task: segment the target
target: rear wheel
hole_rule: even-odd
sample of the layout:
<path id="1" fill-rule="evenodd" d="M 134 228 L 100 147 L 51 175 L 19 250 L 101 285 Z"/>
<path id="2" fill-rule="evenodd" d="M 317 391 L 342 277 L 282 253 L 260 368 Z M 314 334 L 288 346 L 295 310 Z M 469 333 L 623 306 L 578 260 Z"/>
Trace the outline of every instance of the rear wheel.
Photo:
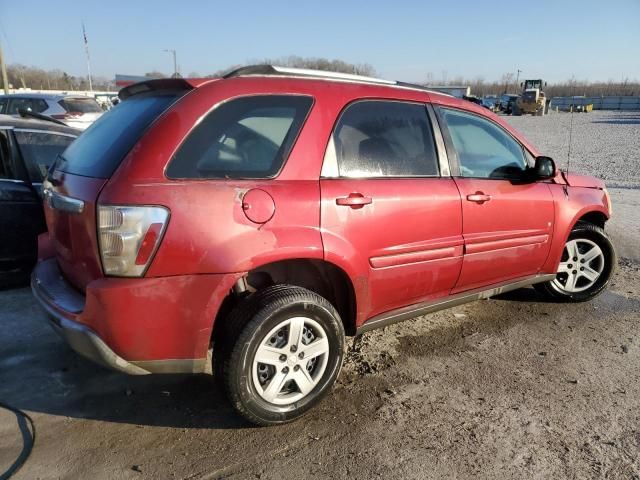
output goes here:
<path id="1" fill-rule="evenodd" d="M 556 277 L 553 281 L 535 285 L 536 289 L 544 295 L 555 300 L 578 302 L 590 300 L 604 290 L 613 273 L 616 262 L 616 255 L 613 245 L 602 228 L 589 224 L 580 223 L 572 231 L 565 245 Z"/>
<path id="2" fill-rule="evenodd" d="M 344 351 L 344 329 L 339 316 L 335 309 L 326 299 L 306 289 L 279 285 L 262 290 L 249 297 L 231 314 L 227 321 L 236 325 L 237 337 L 222 340 L 233 345 L 225 359 L 223 367 L 225 389 L 230 400 L 237 411 L 248 420 L 259 425 L 270 425 L 284 423 L 298 418 L 320 401 L 328 392 L 338 376 L 342 364 Z"/>

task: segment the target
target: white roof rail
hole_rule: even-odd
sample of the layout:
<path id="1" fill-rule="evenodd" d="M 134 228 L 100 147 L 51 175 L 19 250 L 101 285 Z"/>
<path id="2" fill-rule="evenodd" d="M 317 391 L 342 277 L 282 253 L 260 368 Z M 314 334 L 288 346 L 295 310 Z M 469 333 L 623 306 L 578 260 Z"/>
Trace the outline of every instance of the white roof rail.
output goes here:
<path id="1" fill-rule="evenodd" d="M 300 76 L 355 81 L 359 82 L 392 85 L 398 84 L 394 81 L 381 79 L 367 76 L 337 72 L 310 69 L 287 67 L 267 65 L 253 65 L 239 68 L 230 72 L 223 76 L 223 78 L 228 78 L 240 76 L 257 75 L 271 75 Z"/>
<path id="2" fill-rule="evenodd" d="M 228 78 L 244 76 L 294 76 L 347 81 L 394 86 L 400 88 L 430 92 L 435 93 L 440 93 L 420 85 L 360 75 L 329 71 L 310 69 L 264 65 L 251 65 L 236 69 L 224 75 L 222 78 Z"/>
<path id="3" fill-rule="evenodd" d="M 378 83 L 383 84 L 394 85 L 398 82 L 373 77 L 360 75 L 329 71 L 287 67 L 273 66 L 274 70 L 279 73 L 292 75 L 309 76 L 324 78 L 340 79 L 372 83 Z"/>

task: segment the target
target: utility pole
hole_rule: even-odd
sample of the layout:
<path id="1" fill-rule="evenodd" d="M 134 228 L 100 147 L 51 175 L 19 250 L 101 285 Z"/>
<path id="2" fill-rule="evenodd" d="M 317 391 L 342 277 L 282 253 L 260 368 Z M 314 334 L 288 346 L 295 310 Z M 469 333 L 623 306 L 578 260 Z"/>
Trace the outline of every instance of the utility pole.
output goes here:
<path id="1" fill-rule="evenodd" d="M 177 63 L 176 54 L 176 50 L 174 49 L 165 49 L 162 51 L 172 54 L 173 58 L 174 73 L 172 77 L 175 78 L 179 77 L 178 76 Z"/>
<path id="2" fill-rule="evenodd" d="M 84 40 L 85 50 L 87 63 L 88 79 L 89 85 L 89 89 L 91 92 L 93 91 L 92 86 L 92 81 L 91 68 L 89 50 L 88 41 L 85 28 L 84 23 L 82 23 L 83 38 Z"/>
<path id="3" fill-rule="evenodd" d="M 4 92 L 7 96 L 9 93 L 9 88 L 7 72 L 2 49 L 2 47 L 0 44 L 0 66 L 2 77 Z"/>
<path id="4" fill-rule="evenodd" d="M 518 69 L 517 69 L 516 86 L 516 90 L 519 86 L 519 76 L 521 72 L 522 74 L 522 70 Z"/>

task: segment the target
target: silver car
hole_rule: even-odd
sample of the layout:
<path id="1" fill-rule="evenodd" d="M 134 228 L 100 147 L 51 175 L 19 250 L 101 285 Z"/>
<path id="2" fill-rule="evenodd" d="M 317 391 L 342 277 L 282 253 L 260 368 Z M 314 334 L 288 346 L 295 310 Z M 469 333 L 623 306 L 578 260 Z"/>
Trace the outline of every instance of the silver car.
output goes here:
<path id="1" fill-rule="evenodd" d="M 62 121 L 69 126 L 84 130 L 103 114 L 103 110 L 94 98 L 85 96 L 57 94 L 33 93 L 17 93 L 8 95 L 0 95 L 0 114 L 19 116 L 19 110 L 25 110 L 49 116 Z"/>

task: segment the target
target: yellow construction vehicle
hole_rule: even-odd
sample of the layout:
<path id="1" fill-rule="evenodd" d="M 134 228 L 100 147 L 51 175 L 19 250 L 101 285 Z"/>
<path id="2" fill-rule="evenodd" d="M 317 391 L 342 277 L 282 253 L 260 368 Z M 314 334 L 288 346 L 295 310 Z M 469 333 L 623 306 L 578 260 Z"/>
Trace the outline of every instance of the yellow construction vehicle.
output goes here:
<path id="1" fill-rule="evenodd" d="M 539 78 L 534 80 L 526 80 L 521 83 L 522 92 L 516 102 L 516 110 L 515 114 L 524 114 L 524 113 L 541 116 L 548 112 L 548 105 L 546 95 L 542 89 L 543 85 L 543 81 Z M 544 86 L 546 86 L 546 82 L 544 82 Z"/>

